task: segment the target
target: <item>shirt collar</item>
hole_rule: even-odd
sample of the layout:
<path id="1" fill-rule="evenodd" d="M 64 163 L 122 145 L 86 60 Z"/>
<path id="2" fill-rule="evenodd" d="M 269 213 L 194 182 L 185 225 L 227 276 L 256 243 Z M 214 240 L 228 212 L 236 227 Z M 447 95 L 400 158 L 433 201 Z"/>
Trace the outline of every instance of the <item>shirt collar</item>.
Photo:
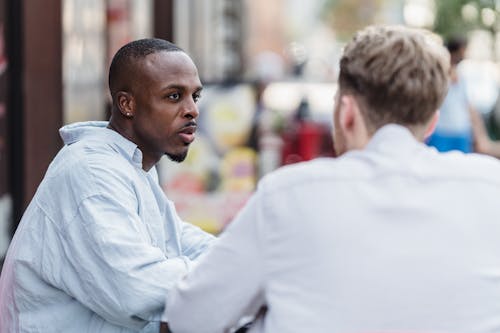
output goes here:
<path id="1" fill-rule="evenodd" d="M 109 145 L 139 168 L 142 168 L 142 153 L 136 144 L 126 138 L 119 133 L 107 127 L 109 122 L 105 121 L 90 121 L 88 122 L 80 122 L 67 125 L 61 128 L 59 132 L 65 144 L 69 145 L 87 138 L 94 139 Z"/>
<path id="2" fill-rule="evenodd" d="M 377 130 L 366 146 L 364 150 L 371 151 L 384 152 L 388 153 L 393 152 L 410 152 L 409 146 L 420 147 L 421 143 L 416 139 L 409 129 L 401 125 L 393 124 L 388 124 Z"/>
<path id="3" fill-rule="evenodd" d="M 142 161 L 143 157 L 141 151 L 136 144 L 126 138 L 119 133 L 113 130 L 106 127 L 103 132 L 109 139 L 110 144 L 112 145 L 134 164 L 140 168 L 142 168 Z"/>

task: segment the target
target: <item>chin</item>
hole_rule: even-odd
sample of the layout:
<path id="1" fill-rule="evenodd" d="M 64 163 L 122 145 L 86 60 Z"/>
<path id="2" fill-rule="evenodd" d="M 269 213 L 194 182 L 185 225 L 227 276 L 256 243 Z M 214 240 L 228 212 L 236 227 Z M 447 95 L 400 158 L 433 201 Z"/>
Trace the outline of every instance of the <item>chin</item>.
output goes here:
<path id="1" fill-rule="evenodd" d="M 188 151 L 187 150 L 184 152 L 176 154 L 170 153 L 165 153 L 170 160 L 179 163 L 184 161 L 187 155 Z"/>

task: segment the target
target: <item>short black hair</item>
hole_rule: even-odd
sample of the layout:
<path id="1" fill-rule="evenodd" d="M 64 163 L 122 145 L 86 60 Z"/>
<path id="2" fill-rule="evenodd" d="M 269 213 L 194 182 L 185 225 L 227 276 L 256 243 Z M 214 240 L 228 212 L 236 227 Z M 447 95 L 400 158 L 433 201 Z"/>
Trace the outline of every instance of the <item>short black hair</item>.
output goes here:
<path id="1" fill-rule="evenodd" d="M 146 57 L 147 55 L 162 51 L 172 52 L 177 51 L 184 52 L 184 50 L 169 41 L 157 38 L 146 38 L 133 41 L 126 44 L 119 49 L 114 56 L 111 62 L 109 70 L 108 82 L 111 95 L 113 97 L 115 93 L 119 88 L 117 87 L 120 75 L 119 75 L 126 67 L 130 66 L 132 61 Z"/>
<path id="2" fill-rule="evenodd" d="M 460 36 L 456 36 L 458 35 L 449 37 L 448 38 L 445 42 L 446 47 L 450 53 L 454 53 L 466 47 L 468 42 L 466 37 Z"/>

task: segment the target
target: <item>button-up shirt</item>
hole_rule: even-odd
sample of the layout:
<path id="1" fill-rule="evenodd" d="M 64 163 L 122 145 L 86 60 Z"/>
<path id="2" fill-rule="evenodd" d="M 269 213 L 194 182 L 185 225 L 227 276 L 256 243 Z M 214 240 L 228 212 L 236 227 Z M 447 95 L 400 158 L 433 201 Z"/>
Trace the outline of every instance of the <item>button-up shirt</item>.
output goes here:
<path id="1" fill-rule="evenodd" d="M 165 317 L 174 333 L 192 333 L 226 332 L 245 315 L 252 314 L 263 305 L 267 305 L 267 312 L 251 331 L 289 333 L 295 332 L 336 333 L 367 332 L 434 332 L 473 333 L 500 332 L 500 162 L 492 158 L 472 154 L 468 156 L 458 152 L 441 154 L 417 141 L 405 127 L 388 125 L 377 131 L 365 149 L 349 152 L 336 159 L 321 159 L 283 168 L 263 178 L 256 193 L 207 254 L 169 296 Z"/>
<path id="2" fill-rule="evenodd" d="M 214 237 L 179 219 L 172 202 L 167 199 L 159 184 L 155 167 L 148 172 L 142 170 L 142 154 L 136 145 L 106 126 L 106 121 L 72 124 L 59 130 L 65 145 L 53 161 L 22 219 L 10 246 L 0 279 L 0 331 L 4 333 L 23 332 L 93 333 L 158 332 L 159 321 L 169 289 L 188 271 L 190 265 L 212 242 Z"/>

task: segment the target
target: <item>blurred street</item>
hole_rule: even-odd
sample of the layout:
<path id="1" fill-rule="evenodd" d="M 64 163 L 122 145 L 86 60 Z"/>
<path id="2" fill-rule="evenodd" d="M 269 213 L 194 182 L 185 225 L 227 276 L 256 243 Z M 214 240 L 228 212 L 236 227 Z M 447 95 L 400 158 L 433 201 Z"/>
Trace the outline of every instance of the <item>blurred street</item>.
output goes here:
<path id="1" fill-rule="evenodd" d="M 357 30 L 369 24 L 403 24 L 428 30 L 444 41 L 451 36 L 462 35 L 468 40 L 465 58 L 457 68 L 464 81 L 470 104 L 481 114 L 492 140 L 500 139 L 499 65 L 500 55 L 500 1 L 410 0 L 147 0 L 0 0 L 0 259 L 4 254 L 17 224 L 52 159 L 62 144 L 57 132 L 62 125 L 78 121 L 105 120 L 109 117 L 110 98 L 107 91 L 107 72 L 112 55 L 128 41 L 146 37 L 158 37 L 173 41 L 193 57 L 204 85 L 200 103 L 199 131 L 185 163 L 175 164 L 164 157 L 158 168 L 163 189 L 176 206 L 182 218 L 216 235 L 227 225 L 253 192 L 259 179 L 280 166 L 321 157 L 335 157 L 331 139 L 333 107 L 339 58 L 345 41 Z"/>

